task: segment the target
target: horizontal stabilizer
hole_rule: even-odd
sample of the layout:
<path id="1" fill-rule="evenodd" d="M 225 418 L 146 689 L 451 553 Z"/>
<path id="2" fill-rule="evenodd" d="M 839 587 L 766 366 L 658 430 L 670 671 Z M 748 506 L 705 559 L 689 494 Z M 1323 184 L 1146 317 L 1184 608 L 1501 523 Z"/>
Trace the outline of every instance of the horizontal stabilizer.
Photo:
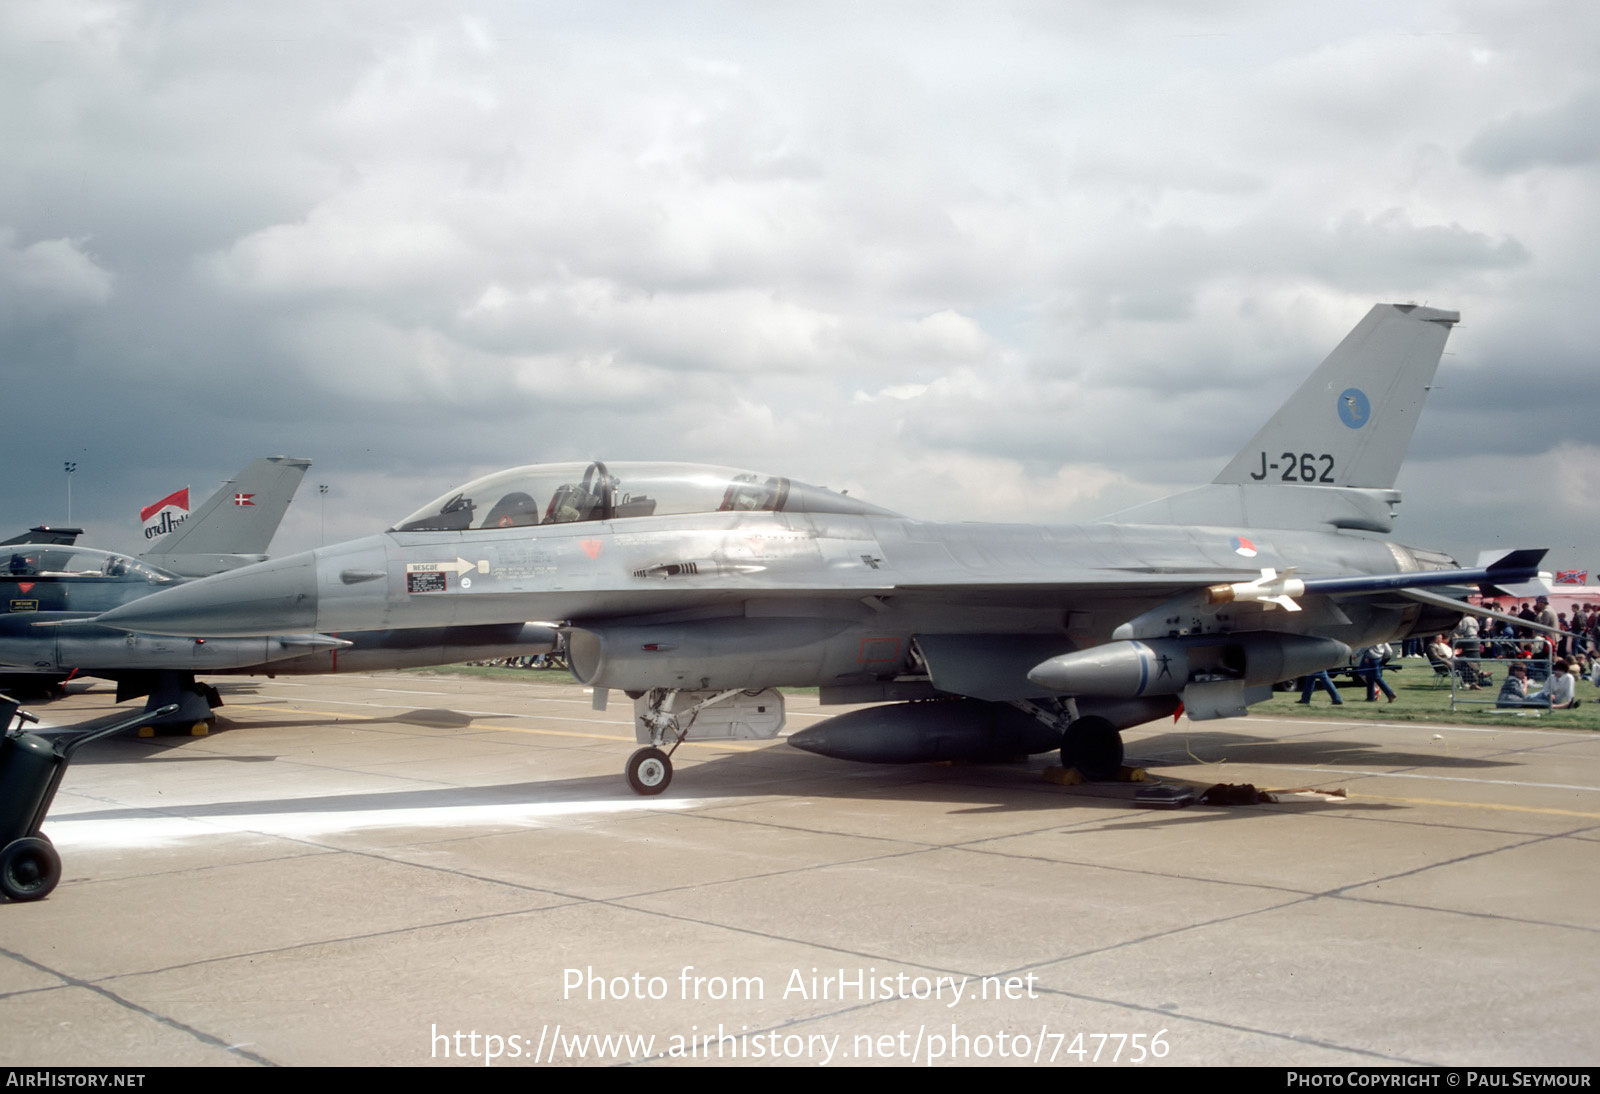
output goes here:
<path id="1" fill-rule="evenodd" d="M 1519 549 L 1506 552 L 1481 552 L 1478 561 L 1488 575 L 1479 590 L 1486 596 L 1518 598 L 1532 598 L 1543 595 L 1548 596 L 1552 589 L 1550 576 L 1536 569 L 1547 552 L 1543 550 Z"/>
<path id="2" fill-rule="evenodd" d="M 1491 575 L 1505 572 L 1532 570 L 1537 573 L 1537 568 L 1548 552 L 1547 549 L 1515 549 L 1502 553 L 1496 558 L 1490 552 L 1479 556 L 1479 566 L 1487 570 Z M 1508 577 L 1507 580 L 1521 580 L 1517 577 Z"/>

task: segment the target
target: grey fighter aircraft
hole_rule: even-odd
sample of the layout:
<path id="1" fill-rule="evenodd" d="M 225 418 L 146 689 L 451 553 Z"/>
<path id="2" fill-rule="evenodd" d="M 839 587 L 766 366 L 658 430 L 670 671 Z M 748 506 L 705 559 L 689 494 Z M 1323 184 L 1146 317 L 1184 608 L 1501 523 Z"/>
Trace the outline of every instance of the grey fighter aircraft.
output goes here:
<path id="1" fill-rule="evenodd" d="M 145 694 L 138 686 L 149 685 L 165 694 L 173 689 L 155 684 L 148 674 L 159 669 L 203 669 L 305 655 L 308 646 L 279 640 L 189 649 L 171 640 L 107 630 L 67 632 L 34 628 L 39 621 L 77 620 L 200 575 L 264 560 L 264 553 L 311 461 L 273 456 L 256 460 L 221 485 L 193 515 L 155 540 L 149 551 L 137 557 L 73 545 L 82 530 L 41 527 L 0 545 L 0 661 L 0 687 L 23 692 L 45 692 L 76 671 L 105 670 L 129 689 L 128 696 Z M 322 636 L 310 636 L 311 649 L 334 644 Z M 188 655 L 180 665 L 174 653 L 179 650 Z"/>
<path id="2" fill-rule="evenodd" d="M 96 626 L 210 639 L 548 623 L 561 627 L 572 671 L 603 706 L 610 688 L 633 697 L 640 748 L 627 765 L 636 791 L 658 794 L 671 780 L 671 750 L 684 739 L 775 736 L 783 722 L 780 686 L 819 686 L 822 703 L 883 703 L 832 718 L 790 738 L 790 743 L 825 755 L 881 763 L 1055 751 L 1090 777 L 1109 777 L 1122 762 L 1121 730 L 1184 710 L 1192 720 L 1240 715 L 1276 681 L 1346 663 L 1353 648 L 1450 627 L 1468 606 L 1429 588 L 1522 580 L 1532 575 L 1543 552 L 1517 552 L 1484 569 L 1460 569 L 1445 555 L 1385 541 L 1399 497 L 1393 485 L 1456 313 L 1411 305 L 1377 305 L 1211 484 L 1086 526 L 943 524 L 914 520 L 854 498 L 771 474 L 671 463 L 535 465 L 484 477 L 434 500 L 385 533 L 195 581 L 103 613 Z"/>
<path id="3" fill-rule="evenodd" d="M 195 679 L 200 674 L 310 674 L 399 668 L 550 652 L 557 638 L 554 628 L 535 626 L 465 626 L 327 635 L 317 633 L 200 639 L 128 632 L 91 625 L 95 614 L 199 576 L 265 559 L 265 551 L 311 461 L 274 456 L 258 460 L 221 486 L 193 515 L 157 540 L 150 551 L 137 557 L 71 545 L 77 529 L 41 529 L 38 541 L 0 544 L 0 624 L 0 688 L 17 693 L 49 694 L 74 673 L 116 681 L 119 701 L 148 696 L 147 710 L 173 705 L 177 710 L 150 722 L 207 729 L 221 700 L 216 688 Z"/>

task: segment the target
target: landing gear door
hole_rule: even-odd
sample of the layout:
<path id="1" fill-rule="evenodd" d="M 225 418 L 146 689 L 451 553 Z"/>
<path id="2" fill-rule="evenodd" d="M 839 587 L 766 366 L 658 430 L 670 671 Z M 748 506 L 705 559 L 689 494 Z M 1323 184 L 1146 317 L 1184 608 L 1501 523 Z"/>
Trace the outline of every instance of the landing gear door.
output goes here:
<path id="1" fill-rule="evenodd" d="M 695 706 L 720 693 L 682 690 L 670 692 L 660 704 L 660 714 L 677 714 L 681 725 L 688 724 L 684 740 L 700 741 L 773 739 L 781 730 L 785 722 L 783 697 L 775 688 L 757 691 L 747 691 L 695 711 Z M 643 745 L 653 743 L 648 719 L 653 714 L 651 693 L 647 693 L 634 701 L 636 740 Z"/>

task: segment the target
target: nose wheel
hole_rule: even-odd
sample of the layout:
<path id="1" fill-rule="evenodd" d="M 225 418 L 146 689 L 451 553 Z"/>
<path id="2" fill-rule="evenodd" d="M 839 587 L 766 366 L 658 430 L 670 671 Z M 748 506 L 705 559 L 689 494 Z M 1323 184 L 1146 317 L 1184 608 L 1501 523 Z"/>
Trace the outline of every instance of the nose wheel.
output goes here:
<path id="1" fill-rule="evenodd" d="M 662 793 L 670 784 L 672 776 L 672 765 L 669 756 L 659 748 L 647 747 L 638 750 L 630 757 L 626 771 L 628 781 L 631 787 L 638 795 L 651 796 Z"/>

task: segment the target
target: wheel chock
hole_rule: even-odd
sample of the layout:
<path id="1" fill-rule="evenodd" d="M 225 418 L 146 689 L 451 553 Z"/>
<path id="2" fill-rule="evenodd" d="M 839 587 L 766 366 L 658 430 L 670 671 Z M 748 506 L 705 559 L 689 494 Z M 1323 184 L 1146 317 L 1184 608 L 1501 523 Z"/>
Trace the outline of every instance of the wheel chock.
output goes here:
<path id="1" fill-rule="evenodd" d="M 1057 766 L 1052 766 L 1044 769 L 1043 774 L 1044 779 L 1053 784 L 1063 786 L 1075 786 L 1083 784 L 1085 781 L 1081 773 L 1075 768 L 1068 768 Z"/>

